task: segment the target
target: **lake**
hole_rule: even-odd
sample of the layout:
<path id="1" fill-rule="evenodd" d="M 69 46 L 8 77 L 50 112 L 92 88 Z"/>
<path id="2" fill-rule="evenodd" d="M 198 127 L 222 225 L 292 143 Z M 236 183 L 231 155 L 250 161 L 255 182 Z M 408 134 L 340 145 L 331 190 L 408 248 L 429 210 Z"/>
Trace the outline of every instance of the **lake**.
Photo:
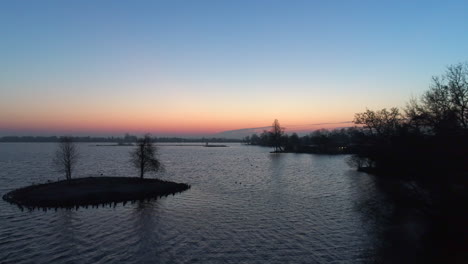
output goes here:
<path id="1" fill-rule="evenodd" d="M 0 201 L 0 263 L 261 263 L 368 263 L 389 257 L 382 248 L 382 225 L 372 212 L 382 198 L 372 176 L 355 171 L 346 164 L 344 155 L 282 154 L 271 154 L 269 148 L 231 144 L 225 148 L 207 148 L 200 146 L 174 146 L 161 144 L 159 148 L 160 159 L 165 166 L 165 172 L 146 176 L 187 183 L 193 186 L 188 191 L 156 200 L 123 204 L 111 207 L 72 210 L 24 211 L 4 201 Z M 65 178 L 53 169 L 52 162 L 56 145 L 52 143 L 0 143 L 0 195 L 18 187 Z M 138 171 L 129 163 L 129 153 L 133 147 L 104 147 L 91 143 L 78 143 L 81 159 L 73 177 L 96 176 L 138 176 Z"/>

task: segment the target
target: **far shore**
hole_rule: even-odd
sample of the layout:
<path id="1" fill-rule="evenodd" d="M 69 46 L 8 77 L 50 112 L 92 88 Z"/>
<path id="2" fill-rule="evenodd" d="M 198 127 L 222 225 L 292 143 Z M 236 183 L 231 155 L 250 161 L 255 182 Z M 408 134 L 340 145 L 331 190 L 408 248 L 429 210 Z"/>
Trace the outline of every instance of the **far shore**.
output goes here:
<path id="1" fill-rule="evenodd" d="M 4 200 L 17 205 L 22 209 L 25 208 L 31 209 L 36 208 L 68 208 L 84 206 L 97 206 L 103 204 L 112 204 L 123 203 L 140 200 L 151 199 L 178 193 L 189 189 L 190 185 L 183 183 L 178 183 L 156 179 L 143 179 L 135 177 L 87 177 L 42 184 L 28 186 L 11 191 L 3 196 Z"/>
<path id="2" fill-rule="evenodd" d="M 189 146 L 204 147 L 229 147 L 228 145 L 214 144 L 209 145 L 205 144 L 189 144 L 191 143 L 183 144 L 168 144 L 163 142 L 162 144 L 156 144 L 156 146 L 176 146 L 185 147 Z M 94 146 L 101 147 L 117 147 L 121 146 L 125 147 L 132 146 L 136 146 L 132 144 L 97 144 Z"/>

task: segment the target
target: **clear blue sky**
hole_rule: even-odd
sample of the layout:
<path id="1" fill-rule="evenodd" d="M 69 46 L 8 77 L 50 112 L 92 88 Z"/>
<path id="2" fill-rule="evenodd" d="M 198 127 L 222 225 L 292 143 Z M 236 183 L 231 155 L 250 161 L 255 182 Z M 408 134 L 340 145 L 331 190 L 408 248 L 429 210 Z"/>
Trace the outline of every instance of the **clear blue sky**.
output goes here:
<path id="1" fill-rule="evenodd" d="M 0 1 L 0 135 L 16 133 L 112 133 L 148 131 L 161 134 L 181 133 L 186 134 L 208 133 L 231 129 L 269 125 L 275 117 L 288 126 L 325 122 L 336 122 L 352 120 L 354 113 L 368 108 L 379 108 L 403 105 L 411 95 L 417 96 L 428 87 L 432 75 L 442 74 L 447 65 L 468 60 L 468 1 L 216 1 Z"/>

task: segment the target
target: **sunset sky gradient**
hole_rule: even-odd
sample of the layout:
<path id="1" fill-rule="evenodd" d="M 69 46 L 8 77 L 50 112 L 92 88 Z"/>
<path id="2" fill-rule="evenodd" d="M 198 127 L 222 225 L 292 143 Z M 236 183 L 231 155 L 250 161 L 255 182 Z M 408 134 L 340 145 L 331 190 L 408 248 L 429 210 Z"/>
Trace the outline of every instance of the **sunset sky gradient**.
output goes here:
<path id="1" fill-rule="evenodd" d="M 225 130 L 269 126 L 276 117 L 284 127 L 315 129 L 322 127 L 306 125 L 351 121 L 355 113 L 365 110 L 404 106 L 410 97 L 419 95 L 428 88 L 432 75 L 442 74 L 447 65 L 468 60 L 468 1 L 201 1 L 0 1 L 0 135 L 120 135 L 126 132 L 141 134 L 147 131 L 159 136 L 188 136 L 211 135 Z M 328 127 L 341 125 L 322 125 Z"/>

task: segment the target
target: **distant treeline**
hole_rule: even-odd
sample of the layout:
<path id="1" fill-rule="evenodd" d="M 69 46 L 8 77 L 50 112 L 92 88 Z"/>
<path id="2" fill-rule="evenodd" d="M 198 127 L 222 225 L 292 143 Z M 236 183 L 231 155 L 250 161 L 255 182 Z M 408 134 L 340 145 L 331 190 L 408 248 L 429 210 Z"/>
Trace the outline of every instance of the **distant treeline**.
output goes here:
<path id="1" fill-rule="evenodd" d="M 390 174 L 394 177 L 406 178 L 427 184 L 439 186 L 443 185 L 460 184 L 467 186 L 468 181 L 468 64 L 459 64 L 454 66 L 450 66 L 445 74 L 439 77 L 434 77 L 430 89 L 419 98 L 412 98 L 403 110 L 397 108 L 385 109 L 375 111 L 369 110 L 355 115 L 354 124 L 363 125 L 363 136 L 356 154 L 351 161 L 357 168 L 370 170 L 383 174 Z"/>
<path id="2" fill-rule="evenodd" d="M 468 252 L 468 216 L 466 208 L 468 201 L 468 64 L 459 64 L 448 67 L 446 73 L 433 79 L 430 87 L 421 97 L 411 99 L 403 109 L 396 108 L 376 110 L 368 110 L 355 114 L 354 123 L 360 127 L 330 131 L 320 130 L 302 137 L 296 134 L 286 135 L 276 119 L 270 130 L 243 139 L 248 144 L 272 147 L 275 153 L 287 152 L 334 153 L 351 153 L 348 159 L 349 164 L 361 171 L 369 172 L 375 175 L 375 184 L 382 193 L 384 198 L 391 206 L 381 210 L 391 212 L 390 218 L 401 219 L 409 215 L 424 217 L 425 223 L 423 241 L 425 247 L 441 253 L 437 262 L 447 261 L 444 252 L 453 252 L 462 256 L 454 259 L 468 259 L 468 254 L 461 252 Z"/>
<path id="3" fill-rule="evenodd" d="M 238 139 L 214 138 L 190 138 L 168 137 L 152 137 L 152 142 L 169 143 L 195 143 L 204 142 L 215 143 L 230 143 L 242 142 Z M 102 143 L 106 142 L 113 143 L 135 143 L 139 137 L 132 135 L 127 134 L 122 137 L 92 137 L 88 136 L 82 137 L 70 137 L 75 142 L 98 142 Z M 61 136 L 5 136 L 0 138 L 0 142 L 59 142 Z"/>
<path id="4" fill-rule="evenodd" d="M 243 139 L 243 142 L 247 144 L 254 145 L 273 147 L 278 144 L 283 153 L 284 152 L 308 153 L 327 154 L 347 154 L 356 153 L 356 148 L 363 136 L 363 129 L 355 127 L 331 130 L 321 129 L 304 136 L 299 136 L 295 133 L 290 135 L 282 133 L 279 138 L 279 142 L 277 144 L 275 134 L 271 131 L 263 131 L 260 135 L 254 134 Z"/>
<path id="5" fill-rule="evenodd" d="M 360 170 L 389 175 L 393 177 L 441 187 L 454 184 L 468 187 L 468 64 L 458 64 L 448 67 L 444 75 L 433 78 L 430 88 L 419 98 L 414 98 L 409 101 L 404 109 L 393 108 L 374 111 L 368 109 L 364 112 L 355 114 L 354 123 L 359 127 L 331 130 L 318 130 L 308 135 L 300 137 L 296 134 L 287 135 L 276 119 L 271 130 L 243 138 L 246 144 L 274 147 L 274 152 L 296 152 L 334 154 L 354 154 L 349 160 L 350 164 Z"/>
<path id="6" fill-rule="evenodd" d="M 366 111 L 355 115 L 354 124 L 363 125 L 363 139 L 348 163 L 361 170 L 371 172 L 379 176 L 378 187 L 385 191 L 386 198 L 393 202 L 394 217 L 398 217 L 410 211 L 426 216 L 428 228 L 423 238 L 427 246 L 439 252 L 455 252 L 455 254 L 447 253 L 452 257 L 456 254 L 460 256 L 454 258 L 465 261 L 448 261 L 452 263 L 465 262 L 468 257 L 468 230 L 465 226 L 468 222 L 467 206 L 468 202 L 468 64 L 458 64 L 447 68 L 446 74 L 433 78 L 430 88 L 421 97 L 411 99 L 403 110 L 396 108 Z M 447 261 L 446 257 L 441 254 L 438 260 L 431 258 L 434 263 Z"/>
<path id="7" fill-rule="evenodd" d="M 5 137 L 0 137 L 0 142 L 59 142 L 60 137 L 56 136 L 3 136 Z M 122 140 L 122 138 L 114 137 L 92 137 L 86 136 L 88 137 L 72 137 L 73 141 L 76 142 L 117 142 Z"/>
<path id="8" fill-rule="evenodd" d="M 156 137 L 152 139 L 155 142 L 166 143 L 164 142 L 171 143 L 197 143 L 201 142 L 206 143 L 204 142 L 215 143 L 239 143 L 243 141 L 239 139 L 218 138 L 204 138 L 206 137 L 200 138 L 188 138 L 168 137 Z"/>

